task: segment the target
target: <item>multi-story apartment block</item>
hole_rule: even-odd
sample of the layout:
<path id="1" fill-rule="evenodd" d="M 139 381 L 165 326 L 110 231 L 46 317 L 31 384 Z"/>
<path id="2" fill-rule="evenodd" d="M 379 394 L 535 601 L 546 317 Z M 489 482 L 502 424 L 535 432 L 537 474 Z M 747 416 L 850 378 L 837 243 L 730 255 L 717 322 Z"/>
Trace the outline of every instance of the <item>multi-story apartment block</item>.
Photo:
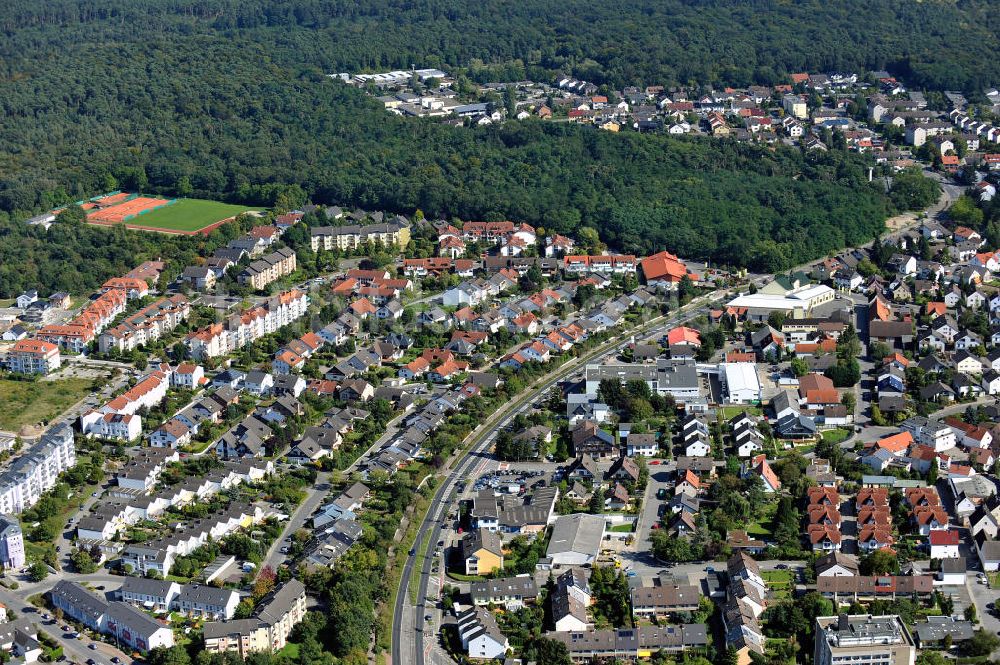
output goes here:
<path id="1" fill-rule="evenodd" d="M 296 579 L 292 579 L 264 599 L 253 618 L 224 622 L 209 622 L 204 625 L 205 650 L 211 653 L 234 651 L 244 658 L 253 651 L 274 652 L 283 648 L 293 627 L 303 619 L 306 611 L 305 586 Z"/>
<path id="2" fill-rule="evenodd" d="M 75 451 L 72 428 L 67 423 L 62 423 L 49 429 L 37 443 L 32 446 L 0 474 L 0 514 L 17 514 L 36 503 L 43 493 L 55 485 L 60 473 L 72 467 L 75 463 Z"/>
<path id="3" fill-rule="evenodd" d="M 7 570 L 17 570 L 25 565 L 25 551 L 22 531 L 17 520 L 12 517 L 0 515 L 0 566 Z"/>
<path id="4" fill-rule="evenodd" d="M 598 272 L 604 274 L 635 274 L 638 264 L 637 258 L 633 255 L 569 255 L 564 257 L 564 270 L 568 273 L 591 273 Z"/>
<path id="5" fill-rule="evenodd" d="M 163 298 L 129 316 L 119 325 L 105 331 L 98 337 L 99 349 L 103 354 L 113 349 L 120 352 L 129 351 L 155 341 L 187 319 L 190 314 L 190 302 L 182 295 L 178 294 L 167 298 Z"/>
<path id="6" fill-rule="evenodd" d="M 188 335 L 185 342 L 194 358 L 200 359 L 225 355 L 245 346 L 265 335 L 272 333 L 302 317 L 307 312 L 309 299 L 302 291 L 295 289 L 270 298 L 267 302 L 240 313 L 231 315 L 223 322 L 213 324 Z"/>
<path id="7" fill-rule="evenodd" d="M 847 665 L 860 662 L 882 665 L 914 665 L 916 651 L 914 641 L 898 615 L 885 615 L 879 616 L 841 614 L 837 616 L 817 617 L 816 622 L 814 665 Z"/>
<path id="8" fill-rule="evenodd" d="M 247 284 L 258 290 L 263 289 L 266 285 L 294 272 L 296 268 L 296 255 L 294 251 L 288 248 L 281 248 L 249 264 L 238 276 L 238 281 L 242 284 Z"/>
<path id="9" fill-rule="evenodd" d="M 362 226 L 314 227 L 311 232 L 311 243 L 313 251 L 338 249 L 342 251 L 356 249 L 370 243 L 384 245 L 395 245 L 402 248 L 406 246 L 410 239 L 410 228 L 399 220 L 389 222 Z"/>
<path id="10" fill-rule="evenodd" d="M 25 374 L 47 374 L 59 368 L 62 363 L 58 344 L 38 339 L 24 339 L 16 342 L 7 355 L 7 366 L 10 371 Z"/>
<path id="11" fill-rule="evenodd" d="M 84 307 L 76 317 L 63 325 L 46 325 L 38 331 L 37 338 L 59 345 L 61 349 L 78 353 L 85 353 L 90 342 L 120 314 L 126 310 L 127 294 L 123 289 L 112 289 L 103 293 Z"/>

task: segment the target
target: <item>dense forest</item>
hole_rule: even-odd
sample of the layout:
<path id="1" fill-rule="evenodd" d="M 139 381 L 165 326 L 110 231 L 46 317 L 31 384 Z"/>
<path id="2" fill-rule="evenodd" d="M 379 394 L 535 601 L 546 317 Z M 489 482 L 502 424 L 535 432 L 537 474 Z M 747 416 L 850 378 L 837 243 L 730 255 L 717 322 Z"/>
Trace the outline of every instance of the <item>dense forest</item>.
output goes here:
<path id="1" fill-rule="evenodd" d="M 278 184 L 300 184 L 313 201 L 473 219 L 521 219 L 559 232 L 590 224 L 622 250 L 644 252 L 666 247 L 688 256 L 773 270 L 872 236 L 893 203 L 867 184 L 861 159 L 832 151 L 828 156 L 660 136 L 614 136 L 582 127 L 531 122 L 464 130 L 388 116 L 364 93 L 328 79 L 325 73 L 409 66 L 464 66 L 470 77 L 551 79 L 559 70 L 608 84 L 781 81 L 790 70 L 888 68 L 929 84 L 970 89 L 999 78 L 1000 62 L 983 54 L 997 51 L 996 25 L 985 18 L 986 3 L 845 0 L 837 3 L 638 0 L 616 3 L 523 1 L 482 3 L 447 0 L 350 2 L 326 0 L 50 0 L 34 3 L 5 3 L 0 14 L 0 262 L 18 261 L 18 235 L 7 220 L 111 188 L 194 195 L 255 204 L 271 204 Z"/>

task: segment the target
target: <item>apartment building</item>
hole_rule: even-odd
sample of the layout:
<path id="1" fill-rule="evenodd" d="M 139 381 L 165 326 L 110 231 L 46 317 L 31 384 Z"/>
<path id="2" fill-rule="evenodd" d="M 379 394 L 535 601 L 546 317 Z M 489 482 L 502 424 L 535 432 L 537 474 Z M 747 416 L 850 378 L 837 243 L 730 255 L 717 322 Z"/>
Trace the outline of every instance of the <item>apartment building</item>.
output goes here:
<path id="1" fill-rule="evenodd" d="M 17 520 L 12 517 L 0 515 L 0 566 L 7 570 L 15 570 L 25 566 L 25 549 L 22 531 Z"/>
<path id="2" fill-rule="evenodd" d="M 7 366 L 10 371 L 25 374 L 47 374 L 59 368 L 62 363 L 58 344 L 38 339 L 23 339 L 16 342 L 7 354 Z"/>
<path id="3" fill-rule="evenodd" d="M 146 614 L 123 602 L 108 602 L 92 593 L 77 583 L 63 580 L 57 583 L 49 593 L 52 605 L 73 619 L 96 631 L 112 636 L 122 644 L 142 652 L 159 647 L 169 648 L 174 645 L 173 632 L 169 626 L 160 623 Z"/>
<path id="4" fill-rule="evenodd" d="M 185 296 L 178 294 L 167 298 L 163 298 L 145 307 L 125 319 L 122 323 L 101 333 L 98 339 L 99 350 L 104 353 L 114 350 L 121 352 L 129 351 L 157 340 L 186 320 L 190 314 L 190 303 Z"/>
<path id="5" fill-rule="evenodd" d="M 274 652 L 283 648 L 293 627 L 303 619 L 306 611 L 306 598 L 304 585 L 296 579 L 291 579 L 263 600 L 252 618 L 223 622 L 207 622 L 204 627 L 205 650 L 211 653 L 234 651 L 244 658 L 250 653 L 256 651 Z"/>
<path id="6" fill-rule="evenodd" d="M 281 248 L 249 264 L 238 276 L 239 283 L 248 285 L 257 290 L 261 290 L 267 285 L 296 270 L 296 253 L 289 248 Z"/>
<path id="7" fill-rule="evenodd" d="M 176 598 L 176 605 L 180 612 L 189 616 L 215 620 L 227 620 L 233 617 L 240 599 L 239 595 L 235 590 L 203 585 L 185 585 Z"/>
<path id="8" fill-rule="evenodd" d="M 311 230 L 311 244 L 313 251 L 325 250 L 329 251 L 337 249 L 343 251 L 356 249 L 370 243 L 387 246 L 394 245 L 402 248 L 406 246 L 410 239 L 410 230 L 408 226 L 398 219 L 390 222 L 359 226 L 355 225 L 330 227 L 316 227 Z"/>
<path id="9" fill-rule="evenodd" d="M 123 602 L 151 610 L 164 611 L 173 607 L 177 597 L 181 592 L 181 586 L 177 582 L 129 576 L 125 577 L 118 594 Z"/>
<path id="10" fill-rule="evenodd" d="M 43 493 L 55 485 L 60 473 L 74 466 L 76 458 L 72 427 L 65 423 L 61 423 L 48 430 L 37 443 L 27 449 L 23 455 L 13 461 L 0 475 L 0 514 L 17 514 L 36 503 Z"/>
<path id="11" fill-rule="evenodd" d="M 637 258 L 633 255 L 568 255 L 563 258 L 564 270 L 568 273 L 575 274 L 600 273 L 608 275 L 615 274 L 635 274 L 638 264 Z"/>
<path id="12" fill-rule="evenodd" d="M 297 288 L 272 297 L 265 303 L 228 317 L 225 321 L 211 325 L 189 334 L 184 341 L 195 360 L 225 355 L 283 327 L 304 316 L 308 309 L 309 297 Z"/>
<path id="13" fill-rule="evenodd" d="M 883 665 L 914 665 L 916 651 L 913 639 L 898 615 L 885 615 L 879 616 L 841 614 L 837 616 L 817 617 L 816 626 L 814 665 L 844 665 L 861 662 Z"/>
<path id="14" fill-rule="evenodd" d="M 85 353 L 89 344 L 120 314 L 125 311 L 128 297 L 123 289 L 113 289 L 104 292 L 85 306 L 76 317 L 65 324 L 44 326 L 37 332 L 37 338 L 56 344 L 63 350 L 79 353 Z"/>

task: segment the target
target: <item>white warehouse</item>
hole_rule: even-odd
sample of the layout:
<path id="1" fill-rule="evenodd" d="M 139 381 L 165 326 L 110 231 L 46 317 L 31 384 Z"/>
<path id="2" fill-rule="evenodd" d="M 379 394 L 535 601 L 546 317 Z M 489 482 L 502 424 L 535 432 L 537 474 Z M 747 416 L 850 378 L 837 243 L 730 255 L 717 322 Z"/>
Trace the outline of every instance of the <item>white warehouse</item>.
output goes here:
<path id="1" fill-rule="evenodd" d="M 726 396 L 725 401 L 731 404 L 747 404 L 760 401 L 762 397 L 761 387 L 757 373 L 755 363 L 739 362 L 741 363 L 721 363 L 719 377 Z"/>

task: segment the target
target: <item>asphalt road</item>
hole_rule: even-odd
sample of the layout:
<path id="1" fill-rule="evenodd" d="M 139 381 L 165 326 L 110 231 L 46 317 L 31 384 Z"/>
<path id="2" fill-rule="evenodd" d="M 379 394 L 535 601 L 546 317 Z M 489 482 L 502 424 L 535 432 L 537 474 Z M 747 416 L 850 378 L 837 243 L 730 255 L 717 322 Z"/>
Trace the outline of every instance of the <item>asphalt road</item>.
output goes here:
<path id="1" fill-rule="evenodd" d="M 427 550 L 432 552 L 441 535 L 441 516 L 448 511 L 452 494 L 458 481 L 464 479 L 489 449 L 498 430 L 504 427 L 519 413 L 531 408 L 535 399 L 586 364 L 617 352 L 627 344 L 630 333 L 624 331 L 609 347 L 564 364 L 539 386 L 517 401 L 498 419 L 492 420 L 486 430 L 474 434 L 474 443 L 441 484 L 434 496 L 431 509 L 419 529 L 414 545 L 414 551 L 421 551 L 426 538 L 431 538 Z M 405 636 L 406 646 L 404 657 L 403 639 L 403 623 L 409 623 L 404 616 L 408 599 L 407 590 L 417 563 L 416 555 L 407 557 L 399 584 L 394 612 L 391 661 L 393 665 L 410 664 L 423 665 L 425 654 L 422 638 L 418 643 L 417 637 L 423 637 L 427 602 L 427 591 L 435 556 L 422 555 L 421 572 L 411 634 Z M 703 303 L 717 295 L 713 293 L 696 300 L 644 331 L 643 336 L 657 334 L 680 323 L 684 323 L 706 312 Z"/>

